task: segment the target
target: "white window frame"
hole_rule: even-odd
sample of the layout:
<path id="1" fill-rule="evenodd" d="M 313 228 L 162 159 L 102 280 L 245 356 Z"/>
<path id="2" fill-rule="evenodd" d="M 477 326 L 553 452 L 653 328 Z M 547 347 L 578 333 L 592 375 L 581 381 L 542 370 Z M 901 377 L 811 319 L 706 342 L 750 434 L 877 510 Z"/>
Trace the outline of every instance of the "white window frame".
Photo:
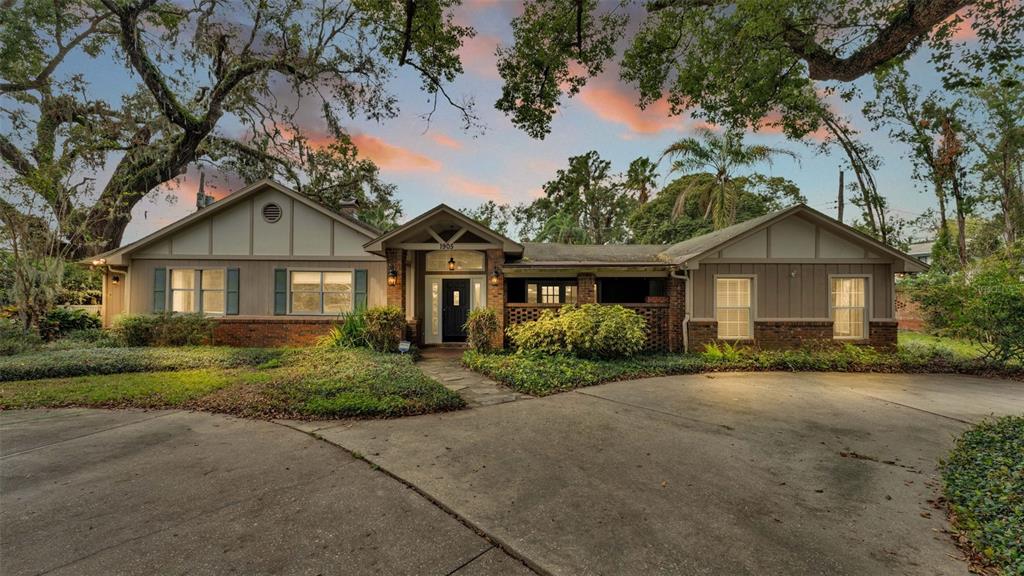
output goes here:
<path id="1" fill-rule="evenodd" d="M 308 268 L 286 268 L 286 276 L 287 289 L 286 291 L 288 315 L 303 316 L 336 316 L 353 312 L 355 308 L 355 268 L 312 269 Z M 319 312 L 294 312 L 292 308 L 292 272 L 299 272 L 320 273 L 320 301 Z M 352 295 L 351 301 L 352 305 L 348 310 L 337 312 L 324 312 L 324 273 L 339 273 L 347 272 L 350 274 L 350 288 Z"/>
<path id="2" fill-rule="evenodd" d="M 574 304 L 578 303 L 578 285 L 576 281 L 569 279 L 564 280 L 556 279 L 528 279 L 526 282 L 526 298 L 528 304 L 538 304 L 552 306 Z M 558 288 L 557 298 L 558 302 L 544 302 L 544 288 Z M 529 294 L 529 288 L 531 285 L 536 287 L 536 297 L 534 301 L 530 301 Z M 574 297 L 572 302 L 569 301 L 568 293 L 571 289 L 574 293 Z"/>
<path id="3" fill-rule="evenodd" d="M 862 274 L 852 273 L 850 274 L 829 274 L 827 289 L 829 312 L 829 318 L 833 323 L 833 339 L 838 340 L 859 341 L 868 340 L 870 337 L 870 322 L 873 312 L 871 307 L 872 303 L 872 296 L 871 292 L 872 280 L 872 275 L 868 274 Z M 833 278 L 859 278 L 864 281 L 863 332 L 863 337 L 847 336 L 839 336 L 835 334 L 835 308 L 832 298 L 832 284 Z M 852 309 L 856 307 L 840 307 L 844 309 Z"/>
<path id="4" fill-rule="evenodd" d="M 713 313 L 716 323 L 716 339 L 731 341 L 749 341 L 754 340 L 754 329 L 756 313 L 757 293 L 756 275 L 752 274 L 714 274 L 713 279 L 712 291 L 713 297 Z M 720 328 L 717 324 L 719 322 L 718 313 L 718 296 L 717 285 L 719 279 L 747 279 L 750 283 L 750 298 L 748 320 L 748 336 L 740 338 L 727 338 L 720 335 Z M 741 309 L 741 307 L 730 307 L 730 309 Z"/>
<path id="5" fill-rule="evenodd" d="M 226 314 L 227 304 L 227 267 L 207 266 L 205 267 L 167 267 L 168 272 L 166 280 L 166 286 L 165 309 L 173 314 L 178 314 L 201 313 L 208 316 L 222 316 Z M 224 288 L 210 291 L 219 291 L 224 293 L 225 312 L 207 312 L 203 310 L 202 293 L 203 293 L 202 282 L 202 270 L 219 270 L 223 271 L 224 277 Z M 177 289 L 173 288 L 173 275 L 174 271 L 187 271 L 193 271 L 194 277 L 194 287 L 192 288 L 195 305 L 195 309 L 191 312 L 182 312 L 173 310 L 173 297 L 175 291 L 187 291 L 187 289 Z"/>

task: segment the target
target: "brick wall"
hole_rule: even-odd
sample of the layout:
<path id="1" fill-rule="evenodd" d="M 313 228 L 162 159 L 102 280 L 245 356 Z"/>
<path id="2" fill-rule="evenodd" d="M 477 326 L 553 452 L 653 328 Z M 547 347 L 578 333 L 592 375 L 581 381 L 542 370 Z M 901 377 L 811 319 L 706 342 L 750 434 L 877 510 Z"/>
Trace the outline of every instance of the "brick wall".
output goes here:
<path id="1" fill-rule="evenodd" d="M 494 311 L 498 322 L 498 329 L 493 338 L 492 345 L 497 348 L 504 347 L 505 316 L 504 311 L 506 302 L 504 276 L 500 277 L 497 286 L 490 283 L 493 272 L 497 270 L 503 274 L 504 256 L 503 250 L 498 249 L 486 250 L 486 261 L 485 270 L 487 274 L 485 281 L 487 282 L 486 292 L 487 296 L 487 307 Z"/>
<path id="2" fill-rule="evenodd" d="M 895 307 L 895 315 L 899 325 L 899 329 L 905 330 L 920 331 L 925 329 L 925 320 L 921 309 L 919 303 L 910 298 L 906 291 L 897 288 L 896 292 Z"/>
<path id="3" fill-rule="evenodd" d="M 404 250 L 400 249 L 386 249 L 385 253 L 389 271 L 392 267 L 398 272 L 399 276 L 398 283 L 394 286 L 386 285 L 386 301 L 388 306 L 394 306 L 400 308 L 404 312 L 406 309 L 406 292 L 405 283 L 411 280 L 404 277 L 406 270 L 404 264 Z"/>
<path id="4" fill-rule="evenodd" d="M 891 348 L 896 346 L 897 342 L 898 330 L 900 325 L 900 321 L 869 321 L 869 339 L 868 343 L 872 346 L 883 348 Z"/>
<path id="5" fill-rule="evenodd" d="M 255 318 L 251 319 L 233 318 L 218 319 L 214 325 L 213 344 L 241 347 L 268 347 L 313 345 L 321 337 L 327 334 L 336 321 L 333 317 L 320 319 L 272 318 Z"/>
<path id="6" fill-rule="evenodd" d="M 590 273 L 580 273 L 577 277 L 577 302 L 580 304 L 593 303 L 597 303 L 596 284 L 596 278 L 594 274 Z"/>
<path id="7" fill-rule="evenodd" d="M 683 320 L 685 313 L 686 282 L 682 279 L 670 276 L 667 283 L 668 304 L 666 321 L 667 337 L 667 351 L 678 352 L 683 350 Z"/>
<path id="8" fill-rule="evenodd" d="M 830 342 L 839 345 L 846 343 L 861 345 L 868 345 L 881 348 L 889 348 L 896 345 L 898 321 L 869 321 L 869 339 L 857 341 L 833 340 L 833 323 L 829 321 L 754 321 L 754 340 L 740 341 L 739 344 L 755 346 L 766 349 L 798 348 L 810 343 Z M 717 321 L 692 321 L 688 323 L 689 351 L 698 352 L 702 351 L 705 344 L 717 341 Z"/>

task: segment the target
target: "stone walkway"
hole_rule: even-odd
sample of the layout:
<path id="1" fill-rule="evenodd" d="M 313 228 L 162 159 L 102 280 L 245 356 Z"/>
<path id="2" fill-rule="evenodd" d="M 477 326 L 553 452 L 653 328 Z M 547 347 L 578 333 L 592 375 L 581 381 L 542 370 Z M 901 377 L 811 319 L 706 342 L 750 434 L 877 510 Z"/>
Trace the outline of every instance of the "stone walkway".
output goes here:
<path id="1" fill-rule="evenodd" d="M 472 371 L 464 367 L 460 361 L 464 348 L 433 347 L 422 350 L 422 359 L 416 364 L 423 372 L 442 383 L 445 387 L 460 394 L 470 407 L 488 406 L 532 398 L 532 396 L 514 391 L 481 374 Z"/>

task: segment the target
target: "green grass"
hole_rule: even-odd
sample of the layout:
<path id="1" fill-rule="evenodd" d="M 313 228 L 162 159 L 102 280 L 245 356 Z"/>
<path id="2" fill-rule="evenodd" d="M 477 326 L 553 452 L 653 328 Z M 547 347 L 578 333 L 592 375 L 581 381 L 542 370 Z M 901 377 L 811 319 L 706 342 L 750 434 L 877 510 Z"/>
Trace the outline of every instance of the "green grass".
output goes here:
<path id="1" fill-rule="evenodd" d="M 33 378 L 0 382 L 0 409 L 77 406 L 97 407 L 188 408 L 260 418 L 321 418 L 401 416 L 462 408 L 462 398 L 422 373 L 408 356 L 377 353 L 362 349 L 349 350 L 333 349 L 248 350 L 223 348 L 109 349 L 92 351 L 98 356 L 71 356 L 51 351 L 48 356 L 35 353 L 22 356 L 17 364 L 5 358 L 0 363 L 0 375 L 25 374 Z M 55 378 L 38 377 L 53 372 L 68 374 Z M 112 373 L 120 366 L 124 373 Z M 76 375 L 93 371 L 92 375 Z"/>
<path id="2" fill-rule="evenodd" d="M 963 354 L 961 348 L 941 342 L 931 342 L 919 340 L 900 345 L 895 352 L 882 352 L 871 348 L 848 345 L 841 347 L 826 346 L 774 351 L 740 348 L 716 354 L 678 354 L 644 355 L 618 360 L 596 360 L 565 356 L 506 353 L 485 354 L 470 350 L 463 355 L 463 362 L 468 368 L 484 374 L 518 391 L 539 396 L 611 381 L 716 371 L 802 371 L 956 373 L 1005 376 L 1012 378 L 1024 378 L 1024 369 L 1020 365 L 998 366 L 978 358 L 977 354 Z"/>
<path id="3" fill-rule="evenodd" d="M 84 406 L 97 407 L 175 408 L 226 386 L 232 381 L 232 374 L 228 371 L 207 370 L 154 373 L 133 373 L 114 376 L 106 375 L 48 379 L 0 383 L 0 407 L 7 409 Z"/>
<path id="4" fill-rule="evenodd" d="M 966 340 L 935 336 L 918 332 L 901 331 L 898 335 L 898 345 L 904 347 L 925 346 L 947 351 L 954 356 L 966 359 L 976 358 L 982 356 L 984 352 L 983 348 L 976 343 Z"/>
<path id="5" fill-rule="evenodd" d="M 954 525 L 966 538 L 973 550 L 988 564 L 995 566 L 1005 575 L 1024 575 L 1024 417 L 1005 417 L 997 420 L 984 422 L 967 431 L 957 439 L 955 447 L 942 469 L 945 497 L 948 503 Z"/>

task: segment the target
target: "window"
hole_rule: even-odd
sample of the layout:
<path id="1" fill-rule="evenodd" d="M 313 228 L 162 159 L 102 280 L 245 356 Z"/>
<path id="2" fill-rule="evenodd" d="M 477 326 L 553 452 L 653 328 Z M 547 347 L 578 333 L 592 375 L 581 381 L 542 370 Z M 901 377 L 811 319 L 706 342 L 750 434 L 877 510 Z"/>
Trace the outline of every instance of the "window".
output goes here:
<path id="1" fill-rule="evenodd" d="M 526 288 L 526 303 L 555 304 L 575 304 L 577 300 L 576 292 L 577 288 L 575 284 L 566 282 L 556 283 L 551 283 L 529 282 Z"/>
<path id="2" fill-rule="evenodd" d="M 291 271 L 290 276 L 290 309 L 292 314 L 339 314 L 353 310 L 352 272 L 322 271 Z"/>
<path id="3" fill-rule="evenodd" d="M 196 271 L 193 269 L 171 269 L 171 312 L 190 313 L 197 311 L 195 294 L 196 290 Z"/>
<path id="4" fill-rule="evenodd" d="M 446 251 L 429 251 L 425 257 L 426 270 L 432 272 L 449 272 L 449 260 L 454 260 L 455 264 L 454 271 L 481 271 L 485 269 L 485 259 L 483 253 L 476 251 L 456 250 Z"/>
<path id="5" fill-rule="evenodd" d="M 865 288 L 866 283 L 864 277 L 832 277 L 831 282 L 831 302 L 834 331 L 834 337 L 838 339 L 864 339 L 866 330 Z"/>
<path id="6" fill-rule="evenodd" d="M 215 314 L 224 314 L 225 310 L 225 269 L 205 269 L 200 271 L 201 308 L 204 313 Z"/>
<path id="7" fill-rule="evenodd" d="M 718 325 L 718 339 L 748 339 L 752 338 L 751 278 L 716 278 L 716 317 Z"/>

